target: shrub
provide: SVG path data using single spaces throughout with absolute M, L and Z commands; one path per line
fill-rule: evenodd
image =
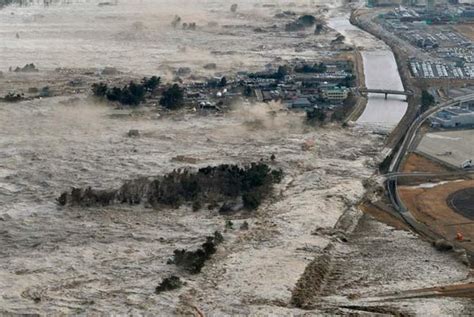
M 160 283 L 160 285 L 156 287 L 155 291 L 156 295 L 162 292 L 169 291 L 181 288 L 183 285 L 183 283 L 178 276 L 171 276 L 166 278 Z
M 188 251 L 184 249 L 178 250 L 180 249 L 175 250 L 172 260 L 168 262 L 174 264 L 188 272 L 192 274 L 196 274 L 200 273 L 205 263 L 216 251 L 216 246 L 223 242 L 223 237 L 220 232 L 216 231 L 213 236 L 206 237 L 206 242 L 203 243 L 200 248 L 194 251 Z

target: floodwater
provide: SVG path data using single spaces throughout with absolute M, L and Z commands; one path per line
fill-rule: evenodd
M 289 301 L 291 290 L 316 251 L 325 248 L 330 240 L 325 237 L 316 237 L 310 233 L 318 226 L 331 228 L 346 208 L 359 200 L 365 191 L 361 180 L 370 176 L 377 163 L 375 157 L 382 140 L 380 136 L 336 128 L 325 131 L 307 130 L 302 124 L 302 115 L 282 113 L 275 118 L 272 106 L 239 107 L 232 113 L 222 117 L 190 115 L 156 119 L 153 111 L 119 111 L 103 105 L 90 104 L 81 95 L 81 101 L 74 104 L 63 98 L 51 98 L 13 104 L 0 104 L 0 295 L 0 314 L 42 313 L 51 315 L 64 314 L 175 314 L 179 307 L 187 307 L 186 294 L 200 307 L 220 315 L 256 312 L 258 308 L 243 303 L 252 299 Z M 54 198 L 72 186 L 83 187 L 116 188 L 125 179 L 161 174 L 175 168 L 207 166 L 222 163 L 244 163 L 263 160 L 285 171 L 285 180 L 275 189 L 275 196 L 256 213 L 233 217 L 234 230 L 225 229 L 225 221 L 230 217 L 205 209 L 193 213 L 190 207 L 154 210 L 140 206 L 112 206 L 104 208 L 59 208 Z M 223 232 L 225 242 L 201 275 L 189 275 L 166 263 L 176 248 L 195 249 L 214 229 Z M 179 275 L 188 285 L 181 291 L 155 295 L 154 288 L 169 274 Z M 195 165 L 173 160 L 178 154 L 198 159 Z M 317 147 L 311 151 L 303 151 L 302 146 L 308 139 L 313 140 Z M 140 138 L 128 138 L 127 133 L 131 128 L 141 130 Z M 249 230 L 238 230 L 244 219 L 249 223 Z M 205 297 L 192 295 L 205 290 Z M 269 162 L 272 154 L 276 155 L 275 163 Z M 305 246 L 310 251 L 298 250 Z
M 376 89 L 404 90 L 403 86 L 394 56 L 388 46 L 381 41 L 351 24 L 347 16 L 337 16 L 329 19 L 329 25 L 341 33 L 351 42 L 356 44 L 362 55 L 364 65 L 365 83 L 367 88 Z M 384 95 L 370 93 L 368 97 L 368 102 L 364 112 L 357 121 L 357 123 L 367 126 L 390 130 L 394 128 L 402 118 L 406 112 L 408 105 L 404 96 L 389 95 L 386 101 Z
M 68 1 L 74 3 L 45 7 L 37 5 L 22 8 L 10 7 L 0 11 L 0 71 L 6 71 L 10 67 L 22 66 L 28 63 L 34 63 L 43 70 L 61 67 L 101 69 L 106 66 L 115 67 L 122 71 L 148 75 L 158 74 L 164 77 L 171 68 L 190 67 L 194 75 L 209 74 L 203 67 L 207 63 L 217 63 L 217 71 L 235 71 L 252 69 L 257 65 L 260 69 L 276 59 L 288 59 L 298 57 L 313 57 L 319 44 L 312 39 L 305 40 L 299 37 L 288 36 L 280 32 L 287 20 L 273 18 L 275 13 L 288 9 L 288 1 L 267 1 L 274 6 L 266 7 L 259 1 L 236 1 L 239 5 L 237 13 L 230 13 L 231 3 L 214 0 L 156 0 L 129 0 L 120 2 L 117 6 L 97 6 L 98 1 Z M 179 15 L 184 23 L 196 23 L 198 30 L 185 30 L 180 27 L 174 28 L 170 25 L 175 15 Z M 319 1 L 305 1 L 293 5 L 291 9 L 297 12 L 304 12 Z M 260 32 L 254 32 L 255 28 L 260 28 Z
M 353 209 L 366 192 L 362 182 L 371 176 L 381 160 L 382 137 L 364 129 L 344 129 L 337 127 L 310 130 L 302 124 L 301 114 L 281 112 L 277 105 L 241 106 L 226 116 L 173 115 L 159 118 L 153 109 L 121 110 L 93 103 L 81 94 L 76 102 L 60 97 L 0 105 L 0 314 L 89 315 L 188 315 L 196 313 L 196 307 L 211 315 L 296 315 L 306 313 L 288 305 L 293 288 L 308 264 L 330 244 L 337 243 L 344 249 L 350 247 L 351 266 L 345 277 L 358 292 L 374 296 L 392 289 L 395 281 L 399 290 L 410 285 L 429 286 L 441 276 L 444 282 L 462 278 L 465 274 L 446 253 L 427 269 L 421 263 L 435 252 L 429 244 L 412 235 L 383 226 L 384 238 L 400 248 L 411 245 L 399 260 L 407 265 L 388 270 L 396 275 L 386 284 L 386 263 L 397 263 L 394 252 L 365 243 L 380 240 L 363 228 L 362 254 L 358 245 L 341 244 L 332 234 L 314 235 L 316 229 L 331 230 L 348 209 Z M 113 66 L 125 71 L 147 74 L 162 70 L 163 65 L 200 67 L 203 63 L 218 62 L 220 69 L 254 66 L 278 57 L 296 56 L 293 44 L 314 42 L 314 38 L 280 38 L 249 32 L 248 28 L 214 31 L 201 28 L 197 34 L 172 29 L 168 24 L 175 13 L 204 25 L 215 17 L 223 24 L 269 23 L 276 9 L 263 7 L 259 1 L 240 1 L 242 13 L 232 17 L 227 10 L 230 4 L 219 1 L 178 1 L 172 6 L 170 1 L 143 1 L 142 8 L 124 3 L 116 7 L 98 8 L 94 2 L 71 6 L 14 8 L 0 11 L 0 69 L 33 62 L 40 68 Z M 75 187 L 117 188 L 123 180 L 165 173 L 177 168 L 233 163 L 243 164 L 263 160 L 285 171 L 285 179 L 275 188 L 275 194 L 255 214 L 228 216 L 206 209 L 193 213 L 190 208 L 152 210 L 143 206 L 112 206 L 105 208 L 59 208 L 54 200 L 63 191 Z M 177 248 L 195 249 L 214 229 L 223 232 L 225 241 L 199 275 L 189 275 L 166 262 Z M 161 280 L 172 274 L 180 276 L 187 283 L 182 289 L 157 295 L 154 290 Z M 197 160 L 195 165 L 172 159 L 182 154 Z M 305 11 L 313 1 L 298 1 L 295 10 Z M 128 138 L 129 129 L 139 129 L 140 138 Z M 371 250 L 383 250 L 374 254 L 377 266 L 367 257 Z M 308 140 L 316 146 L 308 151 L 301 150 Z M 238 52 L 231 54 L 212 54 L 211 50 Z M 302 54 L 314 58 L 315 50 L 309 49 Z M 249 230 L 238 229 L 245 220 L 249 223 Z M 233 230 L 225 227 L 229 218 L 234 222 Z M 316 310 L 315 314 L 327 314 L 326 310 Z M 277 157 L 273 163 L 269 159 L 273 153 Z M 405 258 L 419 264 L 413 266 Z

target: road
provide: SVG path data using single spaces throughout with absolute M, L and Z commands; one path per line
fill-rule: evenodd
M 399 149 L 394 156 L 391 163 L 388 171 L 388 175 L 402 175 L 407 176 L 407 173 L 400 173 L 401 163 L 405 155 L 412 145 L 420 128 L 427 119 L 434 114 L 442 109 L 458 105 L 464 102 L 474 100 L 474 94 L 470 94 L 468 95 L 452 99 L 451 99 L 428 110 L 415 119 L 413 123 L 411 124 Z M 398 193 L 397 187 L 398 177 L 389 177 L 386 182 L 387 193 L 393 206 L 405 221 L 408 224 L 417 232 L 424 235 L 437 238 L 439 236 L 425 227 L 423 228 L 423 232 L 420 231 L 421 224 L 416 221 L 416 220 L 400 199 Z M 472 169 L 468 171 L 461 171 L 460 176 L 468 173 L 472 173 Z M 420 173 L 414 173 L 414 176 L 420 176 Z M 452 175 L 457 172 L 454 172 L 449 174 Z

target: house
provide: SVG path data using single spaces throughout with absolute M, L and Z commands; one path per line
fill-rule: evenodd
M 303 109 L 308 108 L 312 106 L 311 102 L 306 98 L 298 98 L 294 100 L 293 100 L 291 104 L 291 107 L 295 109 Z

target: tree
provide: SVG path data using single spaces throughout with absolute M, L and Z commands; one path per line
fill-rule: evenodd
M 421 112 L 423 112 L 427 111 L 430 106 L 434 105 L 435 101 L 434 96 L 431 95 L 428 91 L 424 90 L 422 90 L 421 101 Z
M 108 88 L 107 84 L 103 83 L 95 83 L 92 85 L 92 89 L 94 96 L 99 97 L 105 97 L 107 93 L 108 89 Z
M 181 17 L 180 17 L 177 15 L 176 14 L 172 22 L 171 23 L 172 27 L 175 28 L 176 28 L 181 21 Z
M 244 95 L 247 97 L 251 97 L 253 93 L 253 89 L 249 86 L 245 86 L 244 91 Z
M 227 86 L 227 80 L 225 76 L 221 78 L 219 85 L 220 87 L 224 87 Z
M 183 106 L 184 102 L 184 92 L 182 88 L 180 88 L 178 84 L 175 84 L 163 92 L 163 94 L 160 100 L 160 105 L 167 108 L 172 109 L 177 109 Z
M 117 87 L 113 87 L 113 88 L 108 90 L 106 96 L 109 101 L 120 101 L 122 96 L 122 91 L 121 89 Z
M 144 77 L 142 81 L 142 84 L 146 91 L 148 92 L 152 92 L 159 86 L 161 79 L 161 78 L 156 76 L 152 76 L 151 78 Z
M 323 73 L 327 71 L 327 66 L 322 62 L 318 63 L 320 64 L 315 64 L 313 67 L 315 71 L 315 72 L 319 73 Z
M 129 85 L 124 87 L 122 91 L 122 97 L 120 101 L 122 104 L 131 105 L 135 105 L 135 106 L 139 104 L 145 100 L 145 89 L 143 85 L 135 84 L 132 80 Z
M 320 109 L 316 108 L 309 110 L 306 113 L 306 119 L 309 124 L 322 123 L 326 120 L 326 115 L 324 111 Z
M 315 30 L 315 34 L 318 35 L 322 32 L 323 28 L 323 25 L 321 24 L 317 24 Z
M 314 16 L 310 15 L 304 15 L 300 17 L 299 17 L 297 21 L 304 25 L 306 27 L 308 27 L 314 25 L 316 22 L 316 18 Z
M 348 75 L 337 85 L 340 87 L 344 86 L 346 87 L 350 87 L 352 86 L 354 81 L 356 78 L 356 76 L 354 75 Z
M 277 79 L 279 81 L 283 80 L 288 73 L 288 71 L 287 67 L 283 66 L 279 66 L 279 67 L 276 73 L 275 74 L 275 79 Z

